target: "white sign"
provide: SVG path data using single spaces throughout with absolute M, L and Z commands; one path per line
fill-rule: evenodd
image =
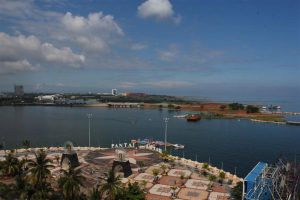
M 120 143 L 118 144 L 111 144 L 111 148 L 134 148 L 135 147 L 134 144 L 130 143 Z
M 159 152 L 160 153 L 162 153 L 162 149 L 161 148 L 157 148 L 157 147 L 151 145 L 151 146 L 147 144 L 146 147 L 148 149 Z

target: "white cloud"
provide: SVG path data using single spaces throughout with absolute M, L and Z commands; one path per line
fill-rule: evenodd
M 168 51 L 160 51 L 159 54 L 160 59 L 164 61 L 173 61 L 175 58 L 176 54 L 174 52 Z
M 73 13 L 68 12 L 62 17 L 61 22 L 63 26 L 66 35 L 65 39 L 69 39 L 82 47 L 86 50 L 101 51 L 109 51 L 110 44 L 114 43 L 114 40 L 119 37 L 124 36 L 124 33 L 112 15 L 105 15 L 101 12 L 95 13 L 90 13 L 86 18 L 82 16 L 75 16 L 71 14 Z
M 137 87 L 147 88 L 151 87 L 156 88 L 165 88 L 170 89 L 175 88 L 182 88 L 189 87 L 194 85 L 194 83 L 185 81 L 171 80 L 162 80 L 158 81 L 154 81 L 138 82 L 121 82 L 119 87 L 125 89 L 131 89 Z
M 30 15 L 33 8 L 33 0 L 0 0 L 0 12 L 2 15 L 19 17 L 23 17 L 27 15 Z
M 153 18 L 157 20 L 171 20 L 175 22 L 173 23 L 179 24 L 181 21 L 181 16 L 175 16 L 175 11 L 174 13 L 173 7 L 170 1 L 171 0 L 147 0 L 139 6 L 138 7 L 138 15 L 143 18 Z
M 29 60 L 23 59 L 25 60 L 9 61 L 0 61 L 0 74 L 5 74 L 21 72 L 30 71 L 34 71 L 38 69 L 27 61 Z
M 193 85 L 193 83 L 184 81 L 170 80 L 163 80 L 159 81 L 151 82 L 146 82 L 143 84 L 150 86 L 160 88 L 181 88 L 188 87 Z
M 138 86 L 138 84 L 133 82 L 121 82 L 120 85 L 121 88 L 128 89 L 133 88 L 137 86 Z
M 147 46 L 146 44 L 138 43 L 134 43 L 136 44 L 132 44 L 131 47 L 132 50 L 142 50 L 148 47 Z
M 43 43 L 41 46 L 41 53 L 43 57 L 47 61 L 54 62 L 58 62 L 63 63 L 70 64 L 75 67 L 79 67 L 85 60 L 85 57 L 82 55 L 74 54 L 70 48 L 68 47 L 64 47 L 60 49 L 56 48 L 51 44 L 47 43 Z
M 162 50 L 158 51 L 159 58 L 163 61 L 170 62 L 175 60 L 178 55 L 178 51 L 176 46 L 175 45 L 171 45 L 168 50 Z
M 35 69 L 31 63 L 35 63 L 34 65 L 43 65 L 52 63 L 56 63 L 73 67 L 78 67 L 82 65 L 85 61 L 85 57 L 83 55 L 75 54 L 69 47 L 57 48 L 49 43 L 43 43 L 36 37 L 32 35 L 27 37 L 23 35 L 11 36 L 5 33 L 0 32 L 0 59 L 2 71 L 9 72 L 9 68 L 13 72 Z

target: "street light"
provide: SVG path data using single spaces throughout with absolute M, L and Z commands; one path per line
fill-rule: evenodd
M 92 116 L 92 114 L 87 114 L 88 119 L 89 123 L 89 148 L 90 146 L 90 123 Z
M 165 117 L 167 118 L 164 118 L 165 124 L 165 145 L 164 149 L 166 152 L 167 148 L 167 130 L 168 122 L 169 118 Z

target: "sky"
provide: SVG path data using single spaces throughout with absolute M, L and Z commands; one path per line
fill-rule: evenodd
M 247 97 L 278 97 L 300 96 L 300 1 L 296 0 L 150 0 L 21 0 L 0 0 L 0 92 L 13 91 L 13 84 L 23 84 L 26 92 L 109 92 L 113 88 L 117 88 L 119 92 L 142 92 L 154 94 L 161 94 L 211 97 L 216 96 Z

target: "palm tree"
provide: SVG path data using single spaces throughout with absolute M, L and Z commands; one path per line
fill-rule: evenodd
M 4 174 L 11 176 L 13 176 L 17 174 L 18 172 L 19 166 L 19 162 L 17 158 L 12 154 L 14 153 L 9 153 L 9 154 L 5 156 L 5 159 L 3 163 L 3 170 Z
M 143 168 L 145 165 L 144 161 L 137 161 L 137 165 L 139 166 L 141 172 L 145 171 L 143 169 Z
M 161 158 L 165 161 L 167 161 L 169 159 L 169 155 L 168 151 L 163 151 L 160 156 L 161 156 Z
M 36 189 L 41 189 L 45 188 L 47 182 L 47 178 L 48 178 L 50 174 L 50 170 L 49 169 L 55 167 L 51 164 L 52 162 L 52 160 L 48 159 L 46 153 L 42 150 L 41 150 L 36 154 L 35 155 L 35 160 L 32 160 L 28 161 L 28 163 L 30 179 L 33 185 Z
M 66 200 L 70 200 L 74 199 L 80 195 L 80 186 L 84 185 L 83 184 L 84 178 L 81 174 L 81 170 L 79 169 L 68 168 L 70 169 L 68 170 L 62 170 L 63 172 L 63 176 L 59 178 L 58 182 L 59 186 L 63 193 L 64 197 Z
M 162 170 L 162 175 L 165 175 L 166 173 L 167 165 L 163 164 L 161 164 L 160 167 Z
M 23 140 L 22 142 L 22 146 L 27 150 L 29 147 L 30 149 L 30 141 L 28 140 Z
M 107 197 L 107 199 L 111 200 L 115 200 L 115 197 L 120 189 L 121 181 L 120 183 L 120 178 L 118 175 L 116 178 L 115 172 L 112 170 L 110 170 L 106 182 L 101 188 L 101 192 L 106 193 Z
M 99 189 L 98 185 L 95 187 L 94 187 L 90 193 L 89 200 L 101 200 L 102 193 L 101 192 Z
M 153 175 L 156 177 L 157 177 L 160 171 L 159 169 L 155 168 L 152 170 Z

